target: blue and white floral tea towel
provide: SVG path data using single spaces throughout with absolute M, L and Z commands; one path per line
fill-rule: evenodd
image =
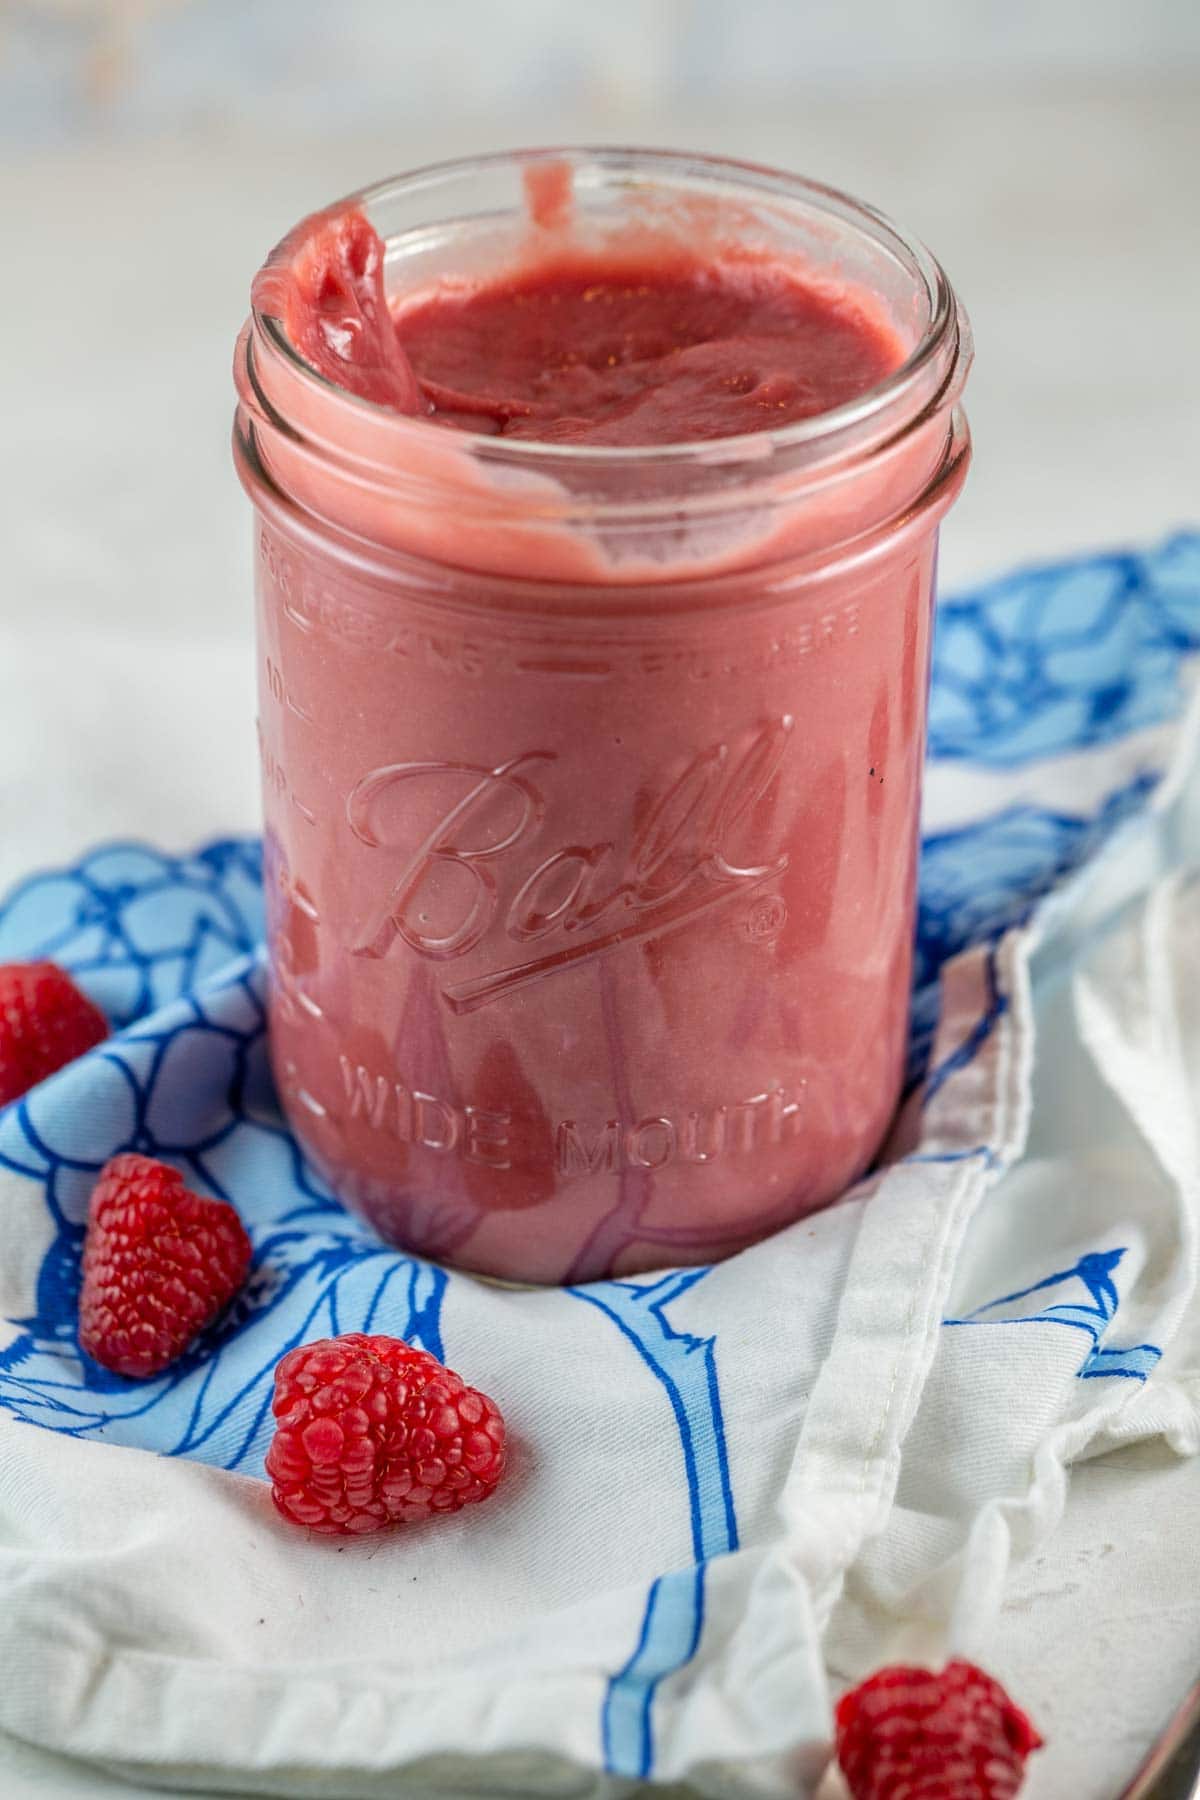
M 960 1651 L 985 1658 L 1008 1570 L 1053 1531 L 1073 1461 L 1139 1437 L 1163 1437 L 1182 1455 L 1200 1447 L 1200 1386 L 1186 1347 L 1196 1283 L 1200 1097 L 1200 782 L 1189 688 L 1200 643 L 1200 536 L 1181 536 L 1150 556 L 1106 556 L 1017 576 L 942 608 L 936 661 L 913 1071 L 922 1072 L 882 1168 L 838 1206 L 716 1267 L 536 1293 L 501 1290 L 385 1249 L 338 1207 L 299 1156 L 275 1109 L 264 1061 L 258 848 L 231 840 L 178 860 L 145 847 L 107 847 L 18 889 L 0 912 L 0 958 L 58 957 L 115 1021 L 114 1038 L 0 1116 L 0 1730 L 150 1780 L 199 1789 L 297 1796 L 625 1793 L 637 1777 L 687 1781 L 718 1800 L 813 1793 L 825 1765 L 835 1689 L 890 1655 Z M 309 1539 L 275 1517 L 263 1479 L 273 1364 L 290 1344 L 350 1328 L 394 1332 L 427 1347 L 501 1399 L 517 1444 L 510 1482 L 485 1511 L 359 1543 Z M 253 1232 L 255 1269 L 238 1308 L 188 1359 L 161 1379 L 134 1385 L 82 1362 L 74 1338 L 81 1223 L 97 1166 L 129 1146 L 169 1159 L 197 1189 L 230 1197 Z

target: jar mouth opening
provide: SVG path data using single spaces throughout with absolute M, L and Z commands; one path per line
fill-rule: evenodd
M 392 434 L 398 459 L 451 434 L 459 451 L 498 468 L 566 475 L 570 469 L 617 472 L 685 466 L 808 464 L 871 442 L 885 441 L 934 403 L 943 407 L 957 398 L 971 355 L 969 326 L 943 269 L 924 245 L 875 208 L 831 186 L 745 160 L 674 150 L 603 146 L 547 146 L 438 162 L 350 193 L 335 207 L 364 209 L 390 250 L 395 238 L 384 229 L 388 210 L 449 191 L 470 179 L 565 164 L 577 184 L 586 184 L 589 172 L 631 189 L 683 188 L 686 181 L 732 189 L 740 199 L 804 207 L 860 234 L 905 271 L 923 317 L 910 353 L 893 371 L 848 402 L 783 426 L 713 438 L 618 446 L 509 437 L 456 428 L 452 434 L 429 419 L 405 414 L 351 392 L 326 377 L 299 355 L 276 316 L 253 307 L 252 323 L 268 355 L 281 358 L 292 377 L 326 401 L 370 421 L 373 431 Z

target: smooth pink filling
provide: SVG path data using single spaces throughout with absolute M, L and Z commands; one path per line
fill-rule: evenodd
M 905 351 L 897 334 L 850 290 L 813 282 L 787 263 L 746 257 L 704 262 L 675 247 L 629 259 L 572 248 L 471 286 L 449 281 L 389 307 L 382 286 L 382 243 L 363 213 L 353 210 L 330 214 L 301 243 L 291 260 L 269 271 L 270 298 L 294 347 L 326 378 L 363 398 L 404 413 L 426 413 L 436 424 L 525 439 L 617 446 L 650 445 L 733 436 L 785 425 L 831 410 L 863 394 L 899 366 Z

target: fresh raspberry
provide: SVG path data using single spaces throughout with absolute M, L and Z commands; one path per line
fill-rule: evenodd
M 108 1022 L 98 1008 L 78 989 L 68 975 L 51 961 L 0 965 L 0 1105 L 7 1104 L 109 1036 Z
M 251 1258 L 251 1243 L 232 1206 L 188 1191 L 178 1171 L 144 1156 L 126 1152 L 113 1158 L 104 1166 L 91 1196 L 79 1312 L 79 1343 L 86 1353 L 108 1369 L 133 1378 L 157 1374 L 178 1358 L 241 1289 Z
M 854 1800 L 1013 1800 L 1022 1783 L 1026 1758 L 1044 1742 L 1026 1715 L 1012 1703 L 999 1683 L 970 1662 L 953 1661 L 939 1672 L 904 1666 L 887 1667 L 841 1698 L 836 1709 L 838 1759 Z
M 328 1534 L 353 1535 L 449 1512 L 488 1498 L 502 1477 L 506 1461 L 504 1423 L 494 1403 L 426 1353 L 396 1338 L 353 1333 L 300 1346 L 285 1355 L 276 1368 L 273 1410 L 279 1424 L 265 1462 L 276 1506 L 290 1521 Z

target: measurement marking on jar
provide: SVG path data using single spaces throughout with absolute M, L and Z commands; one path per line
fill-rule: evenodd
M 316 826 L 316 814 L 291 788 L 282 765 L 266 743 L 260 722 L 258 726 L 258 745 L 265 781 L 281 798 L 286 796 L 308 825 Z
M 278 665 L 268 656 L 263 660 L 268 691 L 275 702 L 290 711 L 305 723 L 313 723 L 313 715 L 295 699 Z
M 315 627 L 314 621 L 304 614 L 291 598 L 285 596 L 282 609 L 285 617 L 302 633 L 306 635 L 311 634 Z
M 611 663 L 586 661 L 547 659 L 520 659 L 515 664 L 516 671 L 520 673 L 602 681 L 610 678 L 613 672 Z
M 291 880 L 287 885 L 287 890 L 296 908 L 314 924 L 319 923 L 319 915 L 317 907 L 300 880 Z
M 303 986 L 303 971 L 312 968 L 315 962 L 310 927 L 319 924 L 318 910 L 301 881 L 291 875 L 285 864 L 280 863 L 277 884 L 285 910 L 284 920 L 274 937 L 272 959 L 272 975 L 280 1003 L 289 1017 L 294 1018 L 299 1011 L 316 1023 L 324 1019 L 324 1008 Z M 301 953 L 297 952 L 297 932 L 303 943 Z
M 300 1083 L 297 1065 L 292 1060 L 284 1064 L 284 1081 L 288 1091 L 295 1100 L 315 1117 L 325 1119 L 328 1115 L 328 1109 Z
M 256 728 L 259 753 L 265 781 L 271 787 L 282 797 L 288 790 L 287 779 L 282 767 L 267 744 L 262 728 L 261 721 L 256 721 Z
M 317 1001 L 300 987 L 290 957 L 290 946 L 281 943 L 276 949 L 274 977 L 280 998 L 285 1008 L 297 1008 L 317 1023 L 324 1019 L 324 1010 Z
M 316 1022 L 324 1019 L 324 1011 L 318 1003 L 301 989 L 280 970 L 276 970 L 276 977 L 282 997 L 288 1003 L 297 1006 Z
M 301 912 L 314 923 L 319 923 L 319 914 L 315 903 L 301 879 L 294 876 L 281 856 L 276 865 L 275 884 L 281 894 Z

